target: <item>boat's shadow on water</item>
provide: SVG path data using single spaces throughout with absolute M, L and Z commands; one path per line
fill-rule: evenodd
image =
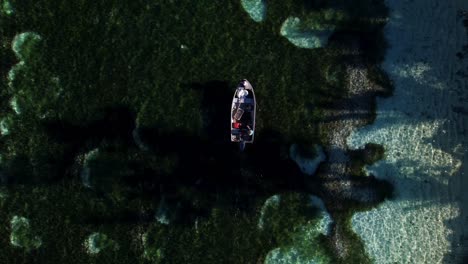
M 254 144 L 248 144 L 245 151 L 240 152 L 238 144 L 230 142 L 229 116 L 234 84 L 221 81 L 211 81 L 204 83 L 193 83 L 185 85 L 190 89 L 194 89 L 202 92 L 203 114 L 204 123 L 201 135 L 192 135 L 184 131 L 173 131 L 160 127 L 142 127 L 138 128 L 141 139 L 149 147 L 150 152 L 171 156 L 177 156 L 179 166 L 169 175 L 165 176 L 166 180 L 162 189 L 170 192 L 161 195 L 169 200 L 177 200 L 182 189 L 194 196 L 187 200 L 205 201 L 203 210 L 205 213 L 215 206 L 224 206 L 248 211 L 253 210 L 259 198 L 263 200 L 274 194 L 290 191 L 305 192 L 304 176 L 293 161 L 288 158 L 288 148 L 282 136 L 274 131 L 262 131 Z

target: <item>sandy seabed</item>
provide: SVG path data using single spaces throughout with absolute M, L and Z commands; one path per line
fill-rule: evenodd
M 352 221 L 354 231 L 363 239 L 367 252 L 376 263 L 462 263 L 468 248 L 468 191 L 467 153 L 468 109 L 468 79 L 462 76 L 467 72 L 468 58 L 459 58 L 456 54 L 468 43 L 467 32 L 458 13 L 468 10 L 468 1 L 417 0 L 411 1 L 387 0 L 391 15 L 384 32 L 390 45 L 383 67 L 394 83 L 394 95 L 386 99 L 379 99 L 377 103 L 377 117 L 374 123 L 351 134 L 347 142 L 350 148 L 358 148 L 369 142 L 381 144 L 386 148 L 386 158 L 369 168 L 377 177 L 390 181 L 395 187 L 395 198 L 370 211 L 355 214 Z

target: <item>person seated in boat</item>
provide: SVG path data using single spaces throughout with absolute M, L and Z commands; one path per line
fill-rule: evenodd
M 240 129 L 242 124 L 239 122 L 235 121 L 233 124 L 233 128 L 238 129 Z
M 233 124 L 233 128 L 240 129 L 240 130 L 244 130 L 248 128 L 249 126 L 242 122 L 235 121 Z

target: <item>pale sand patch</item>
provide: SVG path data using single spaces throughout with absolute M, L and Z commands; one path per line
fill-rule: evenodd
M 394 83 L 395 89 L 393 97 L 378 100 L 377 115 L 375 123 L 352 134 L 347 141 L 351 148 L 357 148 L 369 142 L 385 145 L 386 159 L 370 167 L 377 177 L 391 182 L 395 188 L 395 198 L 370 211 L 355 214 L 352 221 L 355 232 L 364 240 L 367 253 L 378 263 L 461 263 L 463 237 L 468 236 L 468 224 L 466 218 L 468 211 L 466 203 L 468 197 L 461 184 L 468 181 L 463 173 L 466 169 L 465 161 L 467 120 L 466 114 L 455 112 L 454 108 L 463 107 L 463 98 L 467 98 L 467 81 L 456 73 L 465 68 L 467 62 L 457 58 L 455 54 L 468 41 L 462 24 L 456 13 L 462 9 L 468 10 L 468 2 L 460 0 L 452 1 L 423 0 L 407 1 L 388 0 L 387 4 L 392 12 L 385 31 L 390 47 L 383 66 Z
M 266 16 L 267 8 L 266 1 L 264 0 L 241 0 L 241 4 L 244 9 L 252 19 L 256 22 L 261 22 L 265 20 Z
M 317 48 L 321 48 L 327 45 L 328 39 L 334 31 L 334 26 L 329 26 L 325 28 L 321 25 L 319 29 L 317 25 L 308 26 L 303 24 L 305 23 L 298 17 L 289 16 L 283 23 L 280 30 L 280 35 L 286 38 L 293 44 L 298 47 L 312 49 Z M 305 27 L 308 30 L 304 30 Z

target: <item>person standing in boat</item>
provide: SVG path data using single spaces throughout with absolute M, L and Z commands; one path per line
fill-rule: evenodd
M 242 100 L 246 98 L 247 98 L 247 97 L 249 93 L 244 87 L 240 87 L 237 89 L 239 89 L 237 94 L 240 100 Z

